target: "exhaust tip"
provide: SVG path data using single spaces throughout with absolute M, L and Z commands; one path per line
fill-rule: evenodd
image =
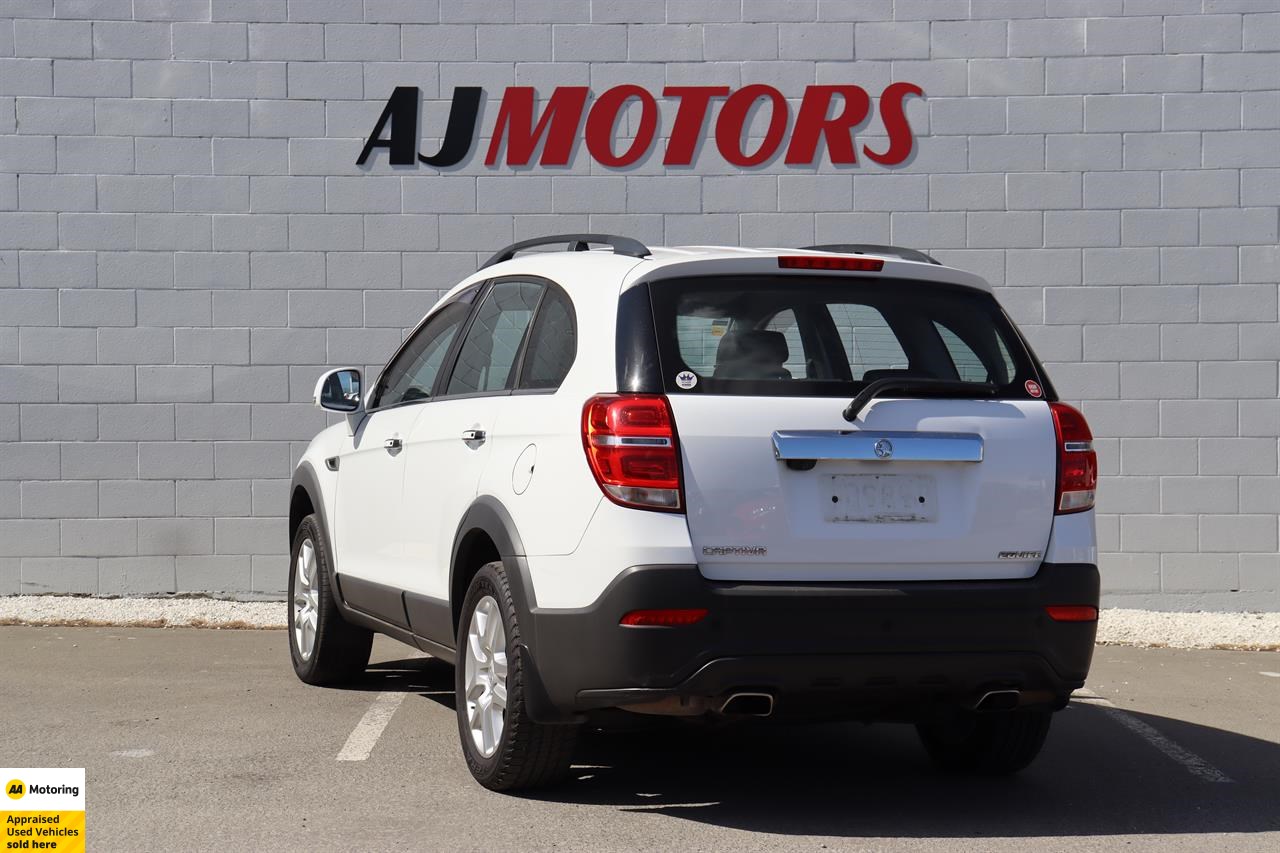
M 982 695 L 975 706 L 975 710 L 980 712 L 991 711 L 1006 711 L 1015 709 L 1020 703 L 1020 691 L 1015 689 L 991 690 Z
M 773 713 L 774 700 L 770 693 L 750 692 L 739 692 L 729 696 L 721 706 L 719 712 L 724 715 L 767 717 Z

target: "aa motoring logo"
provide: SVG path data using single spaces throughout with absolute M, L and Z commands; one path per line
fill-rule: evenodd
M 905 113 L 906 98 L 925 94 L 916 84 L 896 81 L 885 88 L 874 101 L 887 139 L 859 145 L 857 135 L 874 116 L 871 94 L 857 85 L 814 85 L 804 88 L 793 122 L 788 99 L 780 90 L 765 84 L 750 84 L 735 90 L 724 86 L 672 86 L 662 89 L 661 99 L 638 85 L 618 85 L 594 96 L 586 86 L 557 86 L 539 110 L 534 87 L 518 86 L 505 89 L 498 103 L 495 128 L 484 157 L 486 167 L 567 166 L 581 141 L 591 158 L 604 167 L 624 168 L 645 160 L 659 143 L 659 127 L 670 127 L 663 142 L 662 165 L 676 167 L 694 165 L 712 112 L 714 145 L 726 163 L 745 168 L 762 165 L 781 155 L 788 166 L 814 165 L 823 143 L 832 164 L 856 166 L 860 152 L 869 161 L 888 167 L 904 163 L 914 148 L 914 136 Z M 482 87 L 455 87 L 443 134 L 436 152 L 420 152 L 419 87 L 395 87 L 356 161 L 362 166 L 377 149 L 387 149 L 389 164 L 399 166 L 421 163 L 444 170 L 468 159 L 477 139 L 487 94 Z M 623 140 L 617 132 L 621 117 L 639 107 L 635 131 Z M 763 138 L 749 139 L 748 129 L 764 123 Z M 669 125 L 660 121 L 671 110 Z
M 26 794 L 26 788 L 24 782 L 17 779 L 12 779 L 6 785 L 6 792 L 9 798 L 15 800 L 20 799 Z

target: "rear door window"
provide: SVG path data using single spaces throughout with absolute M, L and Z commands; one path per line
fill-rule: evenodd
M 464 338 L 445 392 L 448 396 L 501 391 L 510 388 L 519 352 L 544 286 L 538 282 L 509 280 L 496 283 L 487 294 Z
M 1013 327 L 990 294 L 968 288 L 913 281 L 845 277 L 721 276 L 657 281 L 649 285 L 666 389 L 679 393 L 743 394 L 781 396 L 852 396 L 867 383 L 892 376 L 996 383 L 1000 396 L 1027 397 L 1021 383 L 1037 374 Z M 675 384 L 675 376 L 689 370 L 699 378 L 690 388 Z

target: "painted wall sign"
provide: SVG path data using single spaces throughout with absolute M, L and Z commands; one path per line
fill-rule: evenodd
M 872 102 L 866 90 L 855 85 L 807 85 L 792 123 L 787 101 L 778 88 L 755 83 L 735 90 L 725 86 L 675 86 L 663 88 L 661 99 L 676 109 L 663 156 L 664 166 L 688 166 L 694 162 L 713 101 L 723 101 L 714 124 L 714 142 L 722 158 L 738 167 L 758 166 L 781 153 L 787 166 L 812 165 L 818 157 L 819 143 L 824 141 L 832 164 L 855 165 L 858 161 L 856 133 L 872 117 Z M 536 166 L 566 166 L 581 135 L 589 155 L 604 167 L 623 168 L 643 160 L 654 147 L 660 125 L 660 99 L 638 85 L 618 85 L 593 98 L 587 86 L 557 86 L 539 115 L 533 86 L 507 87 L 499 103 L 494 133 L 484 157 L 485 166 L 529 166 L 536 155 Z M 355 162 L 362 166 L 377 149 L 386 149 L 390 165 L 426 164 L 441 169 L 461 164 L 469 155 L 477 137 L 484 92 L 480 87 L 455 87 L 442 143 L 433 155 L 418 151 L 419 88 L 411 86 L 395 87 Z M 862 155 L 876 163 L 889 167 L 904 162 L 913 150 L 914 137 L 905 113 L 905 99 L 923 95 L 921 88 L 905 81 L 888 85 L 878 97 L 878 111 L 887 136 L 882 147 L 861 146 Z M 641 108 L 636 133 L 620 151 L 615 129 L 620 116 L 633 102 Z M 770 118 L 763 139 L 758 142 L 744 140 L 751 116 L 759 108 Z

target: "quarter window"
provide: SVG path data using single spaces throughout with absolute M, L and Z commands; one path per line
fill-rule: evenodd
M 519 383 L 521 389 L 557 389 L 572 365 L 576 354 L 576 328 L 573 309 L 566 294 L 558 288 L 550 287 L 542 301 L 532 328 Z

